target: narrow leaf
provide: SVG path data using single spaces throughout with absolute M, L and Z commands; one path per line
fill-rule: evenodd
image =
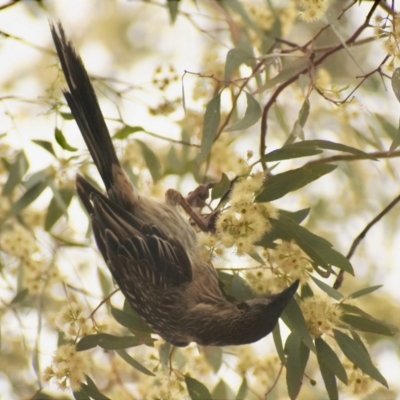
M 96 400 L 111 400 L 111 399 L 101 393 L 97 387 L 94 382 L 90 377 L 86 376 L 87 382 L 87 384 L 82 384 L 82 389 L 85 393 L 89 395 L 91 399 Z
M 287 372 L 286 378 L 288 390 L 289 397 L 292 399 L 296 399 L 301 387 L 303 379 L 304 372 L 306 367 L 309 356 L 309 348 L 306 347 L 300 337 L 296 333 L 292 332 L 288 337 L 285 345 L 285 349 L 287 356 L 287 362 L 286 366 Z
M 73 394 L 75 400 L 91 400 L 90 396 L 81 388 L 78 392 L 74 391 Z M 40 398 L 35 397 L 34 400 L 36 399 L 39 400 Z
M 167 0 L 167 5 L 171 21 L 171 24 L 175 24 L 174 23 L 178 14 L 178 10 L 179 2 L 181 0 Z
M 281 335 L 280 330 L 280 326 L 278 322 L 272 332 L 274 343 L 279 357 L 282 364 L 286 366 L 286 360 L 284 352 L 283 344 Z
M 272 219 L 270 220 L 274 230 L 273 234 L 278 238 L 287 241 L 294 240 L 311 259 L 317 264 L 327 270 L 330 270 L 330 264 L 334 265 L 353 275 L 354 275 L 353 267 L 347 258 L 332 248 L 332 245 L 326 240 L 312 233 L 305 228 L 299 225 L 285 215 L 280 215 L 279 220 Z
M 152 376 L 156 376 L 154 374 L 137 361 L 133 358 L 124 350 L 116 350 L 116 353 L 125 361 L 130 365 L 139 371 L 146 375 Z
M 243 378 L 241 385 L 239 388 L 238 392 L 235 398 L 235 400 L 244 400 L 248 397 L 246 397 L 247 391 L 247 382 L 246 378 Z
M 226 58 L 225 67 L 224 80 L 229 81 L 234 73 L 242 63 L 249 63 L 253 58 L 252 54 L 242 49 L 237 49 L 235 48 L 228 51 Z
M 260 119 L 261 115 L 261 108 L 257 100 L 254 99 L 251 95 L 246 92 L 247 106 L 243 119 L 239 122 L 231 126 L 224 131 L 229 132 L 239 130 L 243 130 L 248 128 L 256 123 Z
M 118 131 L 113 135 L 113 139 L 125 140 L 123 139 L 125 139 L 132 134 L 138 132 L 142 132 L 146 130 L 143 127 L 139 126 L 133 126 L 125 125 L 123 128 Z
M 100 334 L 88 335 L 82 338 L 78 343 L 76 347 L 78 351 L 86 350 L 86 349 L 94 347 L 94 344 L 107 350 L 116 350 L 128 348 L 137 346 L 143 343 L 136 337 L 132 336 L 117 336 L 109 334 L 101 333 Z
M 389 151 L 390 152 L 394 151 L 400 144 L 400 118 L 399 120 L 399 124 L 394 138 L 390 146 Z
M 336 340 L 339 346 L 347 358 L 352 362 L 359 368 L 368 375 L 383 385 L 383 386 L 388 387 L 386 380 L 374 365 L 373 365 L 370 357 L 360 345 L 353 339 L 342 332 L 338 330 L 334 329 L 333 331 Z
M 72 152 L 78 151 L 76 150 L 78 149 L 69 145 L 63 134 L 61 130 L 57 128 L 55 128 L 55 133 L 54 131 L 56 141 L 60 146 L 62 148 L 65 150 Z
M 44 190 L 47 186 L 47 181 L 41 181 L 32 187 L 28 190 L 13 204 L 11 208 L 6 214 L 1 222 L 3 222 L 9 218 L 13 216 L 17 215 L 34 201 Z
M 376 285 L 374 286 L 368 287 L 357 291 L 347 296 L 346 297 L 350 299 L 354 299 L 364 296 L 373 292 L 384 286 L 382 285 Z
M 348 380 L 346 371 L 339 359 L 335 351 L 321 338 L 317 338 L 315 341 L 318 362 L 321 368 L 322 364 L 323 365 L 338 377 L 343 383 L 347 384 Z
M 221 367 L 223 359 L 223 352 L 221 347 L 218 347 L 208 346 L 203 348 L 202 352 L 204 356 L 207 361 L 212 367 L 215 373 L 217 373 Z
M 12 192 L 15 187 L 21 182 L 29 167 L 29 164 L 24 152 L 20 151 L 16 157 L 15 161 L 11 166 L 8 171 L 8 177 L 6 182 L 3 187 L 2 192 L 3 196 L 9 196 Z
M 237 301 L 242 302 L 254 298 L 254 293 L 246 281 L 237 274 L 235 274 L 231 282 L 231 292 Z
M 391 329 L 391 327 L 386 325 L 387 324 L 378 320 L 367 318 L 355 315 L 346 314 L 341 317 L 341 320 L 357 330 L 365 332 L 373 333 L 381 335 L 389 336 L 393 336 L 397 331 L 397 329 Z
M 149 335 L 152 331 L 152 330 L 139 315 L 130 308 L 124 308 L 124 310 L 120 310 L 113 307 L 111 307 L 111 313 L 117 322 L 121 324 L 121 325 L 138 332 Z
M 311 278 L 318 287 L 331 297 L 336 300 L 340 301 L 344 296 L 339 292 L 330 286 L 316 278 L 311 275 L 310 276 Z
M 24 300 L 28 294 L 28 289 L 23 289 L 16 294 L 13 299 L 12 299 L 10 304 L 16 304 Z
M 281 317 L 285 324 L 289 327 L 291 331 L 296 333 L 296 334 L 309 349 L 315 353 L 316 352 L 314 343 L 311 335 L 306 324 L 305 320 L 300 307 L 297 302 L 293 299 L 291 299 L 288 304 L 281 316 Z
M 145 143 L 139 140 L 136 140 L 140 147 L 147 166 L 152 176 L 154 182 L 157 182 L 162 176 L 162 168 L 158 158 L 152 149 Z
M 255 202 L 269 202 L 280 198 L 288 193 L 299 189 L 316 180 L 337 168 L 337 165 L 325 164 L 317 164 L 315 165 L 307 165 L 303 167 L 278 174 L 269 177 L 263 186 L 261 192 L 255 197 Z
M 212 400 L 212 398 L 211 394 L 207 388 L 202 383 L 195 379 L 187 375 L 185 375 L 185 382 L 187 386 L 188 392 L 192 400 Z
M 43 140 L 33 140 L 31 141 L 44 149 L 55 157 L 56 157 L 56 154 L 54 150 L 53 145 L 51 142 Z
M 394 93 L 399 102 L 400 102 L 400 67 L 399 67 L 395 69 L 392 75 L 391 82 Z
M 338 391 L 336 380 L 336 378 L 332 371 L 324 364 L 320 364 L 320 369 L 321 373 L 325 386 L 327 392 L 329 397 L 329 400 L 339 400 Z
M 223 173 L 221 179 L 217 184 L 213 186 L 211 193 L 211 199 L 214 200 L 222 197 L 229 190 L 231 186 L 231 182 L 225 173 Z
M 296 61 L 286 64 L 280 73 L 271 79 L 254 92 L 253 94 L 258 94 L 294 77 L 298 75 L 309 66 L 309 60 L 300 59 Z
M 212 398 L 216 400 L 228 400 L 233 399 L 234 395 L 234 394 L 232 390 L 223 379 L 220 379 L 216 386 L 214 388 L 212 392 Z
M 221 95 L 220 93 L 210 101 L 207 105 L 204 118 L 203 127 L 203 132 L 201 145 L 201 149 L 197 159 L 198 165 L 205 161 L 208 157 L 211 151 L 214 140 L 216 136 L 220 121 L 220 105 Z
M 63 188 L 58 191 L 58 188 L 52 189 L 58 192 L 58 196 L 54 195 L 48 207 L 45 222 L 44 227 L 46 231 L 50 231 L 54 225 L 67 211 L 69 205 L 75 192 L 75 190 L 68 188 Z
M 299 147 L 296 142 L 295 144 L 286 145 L 279 149 L 273 151 L 263 156 L 260 160 L 262 162 L 270 162 L 283 160 L 290 159 L 305 157 L 313 155 L 321 154 L 322 150 L 317 148 L 316 146 L 303 147 L 303 146 Z
M 171 344 L 168 342 L 164 342 L 159 348 L 159 355 L 161 363 L 165 373 L 168 373 L 169 371 L 169 364 L 171 352 Z

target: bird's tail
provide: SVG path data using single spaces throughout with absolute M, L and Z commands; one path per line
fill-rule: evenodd
M 118 159 L 107 127 L 99 105 L 98 100 L 85 67 L 81 58 L 76 52 L 71 42 L 67 38 L 60 22 L 56 28 L 51 22 L 50 27 L 55 45 L 67 83 L 69 91 L 64 91 L 64 95 L 80 130 L 96 166 L 105 185 L 108 195 L 114 200 L 124 207 L 131 208 L 135 202 L 134 189 L 125 174 Z

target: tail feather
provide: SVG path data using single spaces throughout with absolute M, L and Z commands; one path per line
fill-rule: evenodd
M 98 100 L 85 67 L 81 58 L 75 51 L 71 43 L 67 38 L 60 22 L 57 27 L 50 23 L 51 32 L 66 80 L 68 85 L 69 91 L 64 91 L 64 95 L 81 132 L 91 155 L 106 187 L 108 193 L 112 192 L 115 185 L 115 169 L 122 169 L 118 159 L 107 127 L 99 105 Z

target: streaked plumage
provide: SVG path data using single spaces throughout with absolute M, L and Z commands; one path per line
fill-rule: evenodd
M 185 346 L 191 342 L 215 346 L 236 345 L 254 342 L 271 332 L 288 302 L 297 290 L 298 280 L 283 292 L 275 296 L 247 301 L 239 304 L 228 302 L 220 292 L 216 270 L 200 256 L 195 232 L 187 220 L 181 215 L 173 198 L 167 196 L 165 203 L 141 195 L 128 179 L 118 159 L 93 88 L 82 61 L 65 35 L 60 23 L 57 30 L 52 24 L 50 28 L 69 90 L 63 92 L 105 186 L 106 196 L 81 176 L 77 176 L 76 184 L 78 193 L 91 219 L 97 245 L 113 276 L 130 305 L 160 336 L 177 346 Z

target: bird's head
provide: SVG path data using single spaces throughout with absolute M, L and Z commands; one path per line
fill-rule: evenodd
M 251 299 L 239 304 L 237 307 L 243 311 L 242 318 L 243 328 L 241 341 L 242 339 L 246 343 L 251 343 L 259 340 L 272 332 L 285 308 L 298 289 L 299 281 L 296 281 L 289 287 L 282 292 L 273 296 Z

